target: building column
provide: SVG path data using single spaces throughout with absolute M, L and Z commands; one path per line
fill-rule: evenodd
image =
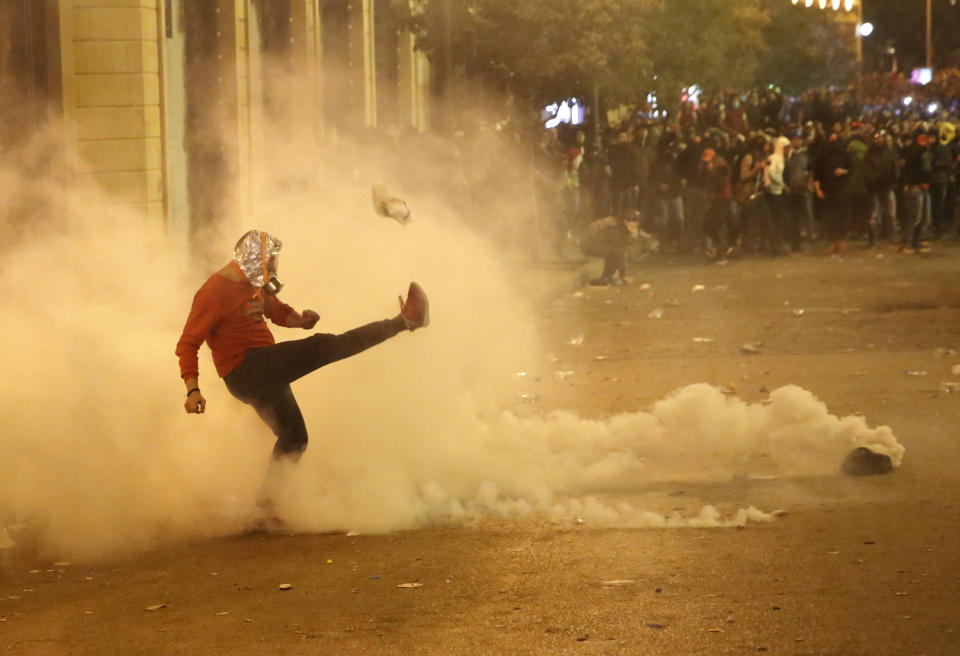
M 123 205 L 160 226 L 165 224 L 163 151 L 162 142 L 160 56 L 160 32 L 162 9 L 156 0 L 60 0 L 61 52 L 65 116 L 67 123 L 67 150 L 83 184 L 92 183 L 110 195 L 110 205 Z

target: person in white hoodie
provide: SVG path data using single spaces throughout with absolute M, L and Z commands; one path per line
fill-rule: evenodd
M 773 153 L 764 161 L 763 184 L 768 212 L 764 227 L 761 231 L 762 248 L 774 256 L 782 253 L 782 239 L 784 224 L 787 214 L 788 208 L 786 204 L 788 190 L 784 181 L 784 172 L 786 159 L 789 155 L 790 140 L 782 135 L 775 140 Z

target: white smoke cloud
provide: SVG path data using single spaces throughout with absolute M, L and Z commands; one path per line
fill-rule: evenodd
M 693 516 L 650 511 L 607 496 L 669 481 L 724 481 L 736 474 L 792 476 L 835 472 L 851 447 L 864 444 L 900 462 L 904 451 L 887 427 L 870 428 L 863 417 L 834 417 L 811 393 L 792 386 L 773 391 L 769 405 L 748 404 L 705 384 L 687 386 L 642 412 L 624 413 L 599 422 L 561 411 L 541 418 L 515 412 L 516 381 L 510 373 L 541 361 L 530 300 L 520 296 L 497 248 L 468 230 L 446 204 L 423 189 L 412 193 L 374 174 L 343 177 L 341 163 L 305 151 L 308 166 L 293 172 L 273 161 L 277 181 L 263 176 L 254 225 L 224 225 L 206 248 L 210 261 L 228 262 L 233 241 L 247 228 L 265 229 L 284 240 L 280 276 L 287 283 L 281 297 L 297 309 L 314 308 L 323 317 L 316 330 L 336 332 L 397 314 L 396 296 L 416 279 L 431 298 L 430 328 L 398 336 L 358 356 L 327 367 L 294 384 L 312 439 L 302 462 L 288 477 L 279 507 L 299 530 L 380 532 L 484 519 L 582 520 L 608 526 L 724 526 L 771 519 L 753 507 L 724 513 L 709 505 Z M 0 278 L 7 297 L 0 326 L 5 336 L 3 392 L 5 436 L 0 442 L 0 519 L 15 540 L 28 522 L 42 552 L 75 560 L 140 549 L 173 540 L 238 531 L 248 518 L 274 439 L 252 410 L 233 399 L 217 379 L 206 347 L 201 348 L 201 386 L 208 402 L 206 415 L 187 417 L 174 350 L 194 292 L 213 269 L 175 249 L 172 239 L 90 191 L 51 186 L 45 191 L 70 208 L 71 220 L 54 229 L 38 229 L 4 250 Z M 413 221 L 405 227 L 373 214 L 369 184 L 384 181 L 413 208 Z M 300 338 L 307 333 L 272 327 L 278 339 Z M 16 171 L 5 170 L 0 180 L 16 179 Z

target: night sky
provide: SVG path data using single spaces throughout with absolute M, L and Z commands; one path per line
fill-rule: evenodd
M 865 65 L 867 71 L 889 70 L 891 58 L 885 51 L 889 45 L 895 48 L 900 70 L 905 70 L 925 64 L 925 30 L 926 0 L 863 0 L 863 20 L 874 24 L 875 32 L 863 41 Z M 932 0 L 933 33 L 935 65 L 939 67 L 960 65 L 960 4 L 953 0 Z

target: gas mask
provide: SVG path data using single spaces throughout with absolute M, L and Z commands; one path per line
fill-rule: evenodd
M 267 281 L 263 286 L 263 290 L 272 295 L 276 295 L 282 288 L 285 284 L 277 277 L 276 273 L 272 273 Z
M 251 230 L 244 234 L 237 243 L 234 249 L 233 259 L 240 267 L 250 284 L 271 294 L 277 294 L 284 285 L 276 275 L 276 265 L 279 252 L 282 247 L 282 242 L 268 233 L 255 230 Z

